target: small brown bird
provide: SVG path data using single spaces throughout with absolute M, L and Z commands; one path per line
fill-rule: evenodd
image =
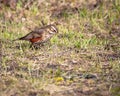
M 40 28 L 38 28 L 33 31 L 29 33 L 23 37 L 13 40 L 13 41 L 20 40 L 25 40 L 31 42 L 33 44 L 38 44 L 36 43 L 40 44 L 38 43 L 43 43 L 49 40 L 51 37 L 57 33 L 58 33 L 58 30 L 54 24 L 49 24 L 51 25 L 47 25 Z

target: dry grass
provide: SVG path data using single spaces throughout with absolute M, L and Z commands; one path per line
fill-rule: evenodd
M 2 63 L 0 65 L 0 95 L 3 96 L 51 96 L 61 96 L 61 94 L 64 96 L 74 96 L 75 93 L 78 96 L 119 96 L 119 92 L 120 88 L 119 84 L 120 80 L 119 73 L 120 75 L 120 32 L 119 34 L 120 26 L 120 4 L 119 0 L 113 1 L 104 1 L 96 3 L 96 0 L 92 3 L 90 1 L 89 3 L 81 2 L 84 4 L 80 4 L 81 0 L 67 1 L 59 4 L 50 0 L 50 2 L 44 1 L 39 5 L 37 1 L 32 4 L 28 10 L 27 9 L 23 10 L 21 2 L 18 3 L 16 11 L 14 11 L 9 8 L 4 6 L 0 14 L 0 25 L 1 29 L 0 36 L 0 59 Z M 33 29 L 37 26 L 42 26 L 41 21 L 42 19 L 46 24 L 50 24 L 52 22 L 59 22 L 62 24 L 57 26 L 59 30 L 59 33 L 43 46 L 38 49 L 31 49 L 29 42 L 22 41 L 12 42 L 12 40 L 25 35 L 32 29 Z M 68 7 L 67 2 L 69 5 Z

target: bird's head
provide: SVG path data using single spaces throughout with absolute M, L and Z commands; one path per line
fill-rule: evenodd
M 51 28 L 50 28 L 53 33 L 58 33 L 58 30 L 56 26 L 55 25 L 51 25 Z

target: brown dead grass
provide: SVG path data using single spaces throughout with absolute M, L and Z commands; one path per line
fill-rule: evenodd
M 99 0 L 91 0 L 94 2 L 90 2 L 79 0 L 73 0 L 67 1 L 60 3 L 60 1 L 44 1 L 40 3 L 34 2 L 25 9 L 22 8 L 19 2 L 15 11 L 12 10 L 4 6 L 0 14 L 1 21 L 0 22 L 1 31 L 0 36 L 1 39 L 0 44 L 0 58 L 1 62 L 0 69 L 0 95 L 3 96 L 37 96 L 35 95 L 42 96 L 75 96 L 73 95 L 80 96 L 78 95 L 87 96 L 113 96 L 111 95 L 119 96 L 119 77 L 120 61 L 119 32 L 120 26 L 119 19 L 119 6 L 118 2 L 111 1 L 111 2 Z M 23 41 L 12 42 L 12 40 L 22 36 L 26 34 L 37 26 L 43 26 L 40 20 L 43 20 L 45 24 L 49 24 L 56 21 L 62 23 L 58 27 L 60 33 L 55 36 L 48 42 L 38 49 L 30 48 L 30 43 Z

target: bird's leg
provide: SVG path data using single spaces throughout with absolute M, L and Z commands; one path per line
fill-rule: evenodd
M 33 47 L 33 43 L 31 43 L 30 48 L 32 48 L 33 50 L 34 45 Z
M 39 49 L 40 48 L 40 44 L 38 43 L 32 43 L 31 46 L 32 49 Z
M 45 23 L 42 19 L 41 22 L 44 27 L 45 25 Z

